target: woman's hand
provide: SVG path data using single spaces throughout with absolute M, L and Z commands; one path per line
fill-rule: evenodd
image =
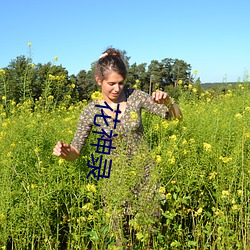
M 160 91 L 156 91 L 158 92 L 154 92 L 153 91 L 152 96 L 153 101 L 159 104 L 164 104 L 169 105 L 167 104 L 171 103 L 171 100 L 168 94 L 168 93 Z
M 72 161 L 76 159 L 77 159 L 80 154 L 80 152 L 75 148 L 72 145 L 58 141 L 55 146 L 53 150 L 53 154 L 64 159 L 68 161 Z

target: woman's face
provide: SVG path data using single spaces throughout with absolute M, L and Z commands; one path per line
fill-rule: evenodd
M 99 77 L 96 77 L 96 83 L 102 87 L 102 92 L 104 100 L 109 100 L 113 102 L 118 101 L 120 94 L 121 94 L 124 87 L 124 79 L 121 75 L 116 72 L 112 71 L 110 71 L 107 75 L 106 80 L 105 78 L 102 82 Z

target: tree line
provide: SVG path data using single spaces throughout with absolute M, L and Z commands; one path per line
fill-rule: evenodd
M 71 102 L 76 102 L 84 100 L 90 101 L 92 92 L 100 90 L 94 79 L 94 71 L 95 61 L 91 65 L 91 69 L 87 71 L 83 69 L 76 75 L 69 75 L 67 69 L 59 65 L 55 65 L 55 62 L 50 62 L 43 64 L 40 63 L 36 64 L 33 63 L 31 57 L 26 57 L 22 55 L 11 61 L 8 66 L 0 70 L 0 94 L 5 103 L 12 100 L 18 103 L 28 99 L 36 101 L 40 98 L 45 98 L 52 97 L 58 102 L 62 101 L 67 97 L 71 99 Z M 196 82 L 200 82 L 199 78 L 196 80 L 191 71 L 191 65 L 182 60 L 169 58 L 165 58 L 160 61 L 154 60 L 148 65 L 145 63 L 138 64 L 134 63 L 130 65 L 129 61 L 130 59 L 124 50 L 123 53 L 128 70 L 128 77 L 126 81 L 126 86 L 135 88 L 134 84 L 139 89 L 149 93 L 158 89 L 165 91 L 168 86 L 174 87 L 181 83 L 184 86 Z

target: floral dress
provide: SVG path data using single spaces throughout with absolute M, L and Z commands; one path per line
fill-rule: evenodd
M 156 171 L 155 164 L 149 153 L 149 148 L 145 142 L 147 149 L 141 151 L 143 154 L 142 158 L 138 152 L 144 140 L 143 136 L 142 109 L 146 110 L 165 119 L 169 119 L 169 114 L 167 106 L 163 104 L 158 104 L 154 102 L 150 95 L 142 91 L 134 89 L 125 89 L 126 101 L 126 108 L 116 124 L 116 128 L 114 131 L 114 117 L 104 119 L 101 115 L 101 108 L 94 105 L 100 105 L 100 102 L 93 101 L 86 106 L 82 112 L 79 120 L 78 127 L 72 142 L 73 146 L 80 151 L 84 146 L 91 131 L 95 131 L 103 133 L 103 129 L 110 136 L 113 129 L 113 136 L 116 132 L 117 136 L 112 137 L 112 146 L 117 147 L 112 150 L 111 156 L 119 158 L 120 164 L 112 164 L 111 177 L 102 181 L 102 195 L 104 202 L 105 209 L 113 213 L 118 210 L 113 208 L 117 206 L 114 202 L 117 199 L 122 212 L 112 215 L 113 220 L 111 224 L 114 232 L 117 232 L 119 227 L 125 228 L 128 234 L 129 228 L 128 220 L 123 226 L 119 225 L 121 217 L 132 218 L 137 214 L 141 214 L 142 219 L 148 220 L 152 217 L 151 221 L 157 221 L 159 217 L 159 203 L 158 182 L 157 178 L 153 178 L 152 170 Z M 140 157 L 138 161 L 134 161 L 135 157 Z M 104 116 L 108 116 L 103 109 Z M 151 231 L 149 225 L 147 230 Z
M 123 146 L 127 150 L 127 154 L 136 154 L 136 150 L 140 144 L 140 143 L 143 138 L 143 128 L 141 112 L 143 108 L 144 109 L 154 114 L 167 119 L 169 118 L 169 114 L 167 106 L 163 104 L 158 104 L 153 101 L 150 95 L 142 91 L 134 89 L 125 89 L 126 101 L 126 106 L 125 110 L 120 119 L 116 124 L 116 129 L 114 129 L 114 122 L 112 117 L 106 118 L 107 124 L 102 116 L 95 116 L 101 114 L 100 107 L 94 106 L 100 104 L 96 101 L 89 103 L 82 112 L 78 123 L 78 127 L 72 142 L 72 146 L 73 146 L 80 151 L 84 146 L 89 135 L 92 130 L 102 132 L 102 128 L 107 135 L 111 135 L 111 130 L 113 130 L 113 136 L 116 132 L 117 136 L 113 137 L 114 145 L 119 141 L 123 143 L 118 144 Z M 102 108 L 104 112 L 105 116 L 105 110 L 106 109 Z M 100 126 L 94 126 L 94 120 L 96 125 Z

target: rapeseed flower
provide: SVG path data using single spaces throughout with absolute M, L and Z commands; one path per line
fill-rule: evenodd
M 223 190 L 222 193 L 222 197 L 224 198 L 230 195 L 230 191 L 228 190 Z
M 197 216 L 201 215 L 203 211 L 203 208 L 201 206 L 195 213 L 194 215 Z
M 239 210 L 239 206 L 237 204 L 233 204 L 232 209 L 232 210 L 236 211 Z
M 237 190 L 237 193 L 240 197 L 243 193 L 243 191 L 241 190 Z
M 96 91 L 91 94 L 91 99 L 94 101 L 99 101 L 103 99 L 103 96 L 101 92 L 100 91 Z
M 166 195 L 166 199 L 169 200 L 172 198 L 172 194 L 171 193 L 167 193 Z
M 130 114 L 130 117 L 132 121 L 136 121 L 138 118 L 138 114 L 136 112 L 132 111 Z
M 28 47 L 31 47 L 32 45 L 32 43 L 30 42 L 28 42 Z
M 86 187 L 87 191 L 94 193 L 96 192 L 96 186 L 92 184 L 87 184 Z
M 220 156 L 219 158 L 224 164 L 225 162 L 225 164 L 230 162 L 231 160 L 232 162 L 232 157 L 226 157 Z
M 167 127 L 168 129 L 168 123 L 165 119 L 162 123 L 162 127 L 166 129 Z
M 169 136 L 169 139 L 173 141 L 176 141 L 177 140 L 177 136 L 176 135 L 173 135 Z
M 208 178 L 210 180 L 214 179 L 216 177 L 217 173 L 218 172 L 213 171 L 215 172 L 211 172 Z
M 182 80 L 178 80 L 178 84 L 181 85 L 183 84 L 183 81 Z
M 165 187 L 162 187 L 162 185 L 159 189 L 159 193 L 163 193 L 162 194 L 166 193 L 166 191 Z
M 161 163 L 162 161 L 162 159 L 160 155 L 156 155 L 156 159 L 155 160 L 157 164 Z
M 5 75 L 5 70 L 4 69 L 0 69 L 0 75 Z
M 241 120 L 242 119 L 242 115 L 239 113 L 238 112 L 235 116 L 235 117 L 237 120 Z
M 58 56 L 55 56 L 54 59 L 54 61 L 58 61 Z
M 1 213 L 0 216 L 0 221 L 5 219 L 5 215 Z
M 176 162 L 175 157 L 173 155 L 169 160 L 168 158 L 168 162 L 172 165 Z
M 208 152 L 211 152 L 212 151 L 212 147 L 211 144 L 204 142 L 203 145 L 204 150 Z

